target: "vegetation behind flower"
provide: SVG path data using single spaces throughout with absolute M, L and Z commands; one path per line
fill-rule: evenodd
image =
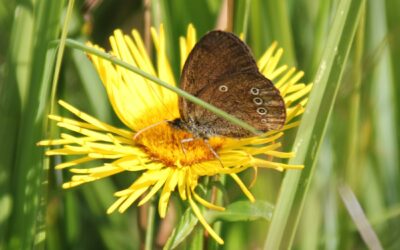
M 365 248 L 380 242 L 383 248 L 399 249 L 398 206 L 399 196 L 398 147 L 399 143 L 397 130 L 399 102 L 397 96 L 399 73 L 395 68 L 398 64 L 397 47 L 400 35 L 397 30 L 399 5 L 396 0 L 380 1 L 347 0 L 314 2 L 313 1 L 234 1 L 233 27 L 236 34 L 243 32 L 257 59 L 275 39 L 285 50 L 281 62 L 306 70 L 305 82 L 315 82 L 294 147 L 297 156 L 289 161 L 293 164 L 306 164 L 302 171 L 288 171 L 281 183 L 281 172 L 258 170 L 258 181 L 250 190 L 257 199 L 255 203 L 249 203 L 229 176 L 226 180 L 223 203 L 217 198 L 217 204 L 224 204 L 225 212 L 204 209 L 203 214 L 208 222 L 224 220 L 221 230 L 215 223 L 215 229 L 225 242 L 224 247 L 245 249 L 264 245 L 265 249 L 288 248 L 310 249 L 328 247 L 346 249 Z M 75 41 L 92 41 L 109 50 L 108 37 L 116 27 L 122 27 L 125 34 L 136 26 L 144 36 L 144 45 L 154 52 L 143 27 L 142 20 L 148 20 L 157 27 L 164 21 L 168 56 L 173 74 L 178 77 L 180 67 L 179 36 L 186 33 L 187 23 L 193 21 L 199 35 L 213 29 L 221 9 L 220 1 L 152 1 L 152 8 L 148 9 L 125 0 L 120 4 L 108 4 L 106 0 L 96 7 L 92 5 L 83 7 L 78 2 L 73 9 L 76 13 L 65 12 L 65 1 L 34 1 L 28 4 L 9 0 L 0 13 L 0 83 L 1 116 L 0 127 L 2 143 L 0 153 L 0 249 L 25 249 L 44 246 L 49 249 L 75 248 L 96 249 L 126 249 L 139 247 L 139 243 L 148 241 L 138 226 L 147 223 L 137 223 L 137 209 L 133 207 L 122 214 L 115 213 L 104 217 L 104 212 L 116 200 L 111 194 L 127 187 L 140 176 L 132 171 L 68 190 L 60 190 L 61 184 L 70 180 L 69 171 L 55 171 L 42 162 L 44 148 L 35 145 L 38 140 L 45 138 L 56 138 L 60 133 L 51 129 L 52 135 L 41 134 L 47 118 L 48 96 L 54 64 L 55 40 L 59 38 L 60 23 L 69 18 L 73 21 L 62 29 Z M 101 82 L 83 51 L 68 40 L 61 71 L 55 71 L 55 79 L 60 76 L 57 96 L 95 118 L 119 128 L 127 128 L 114 115 Z M 189 232 L 182 229 L 199 222 L 190 209 L 185 212 L 187 202 L 181 202 L 178 189 L 172 196 L 167 215 L 183 215 L 178 218 L 171 217 L 146 224 L 158 226 L 154 241 L 159 246 L 169 234 L 168 226 L 178 221 L 179 237 Z M 201 226 L 195 228 L 189 241 L 180 246 L 215 249 L 215 241 L 198 241 L 203 235 Z M 253 178 L 253 171 L 249 170 L 238 175 L 247 186 Z M 92 161 L 72 168 L 96 167 L 101 161 Z M 71 113 L 62 108 L 51 113 L 73 118 Z M 371 225 L 369 230 L 357 227 L 360 218 Z M 237 218 L 258 219 L 253 222 L 226 222 Z M 358 218 L 351 218 L 357 201 L 363 211 L 357 211 Z M 285 131 L 285 145 L 292 140 L 293 133 Z M 204 196 L 202 182 L 195 191 Z M 243 211 L 251 211 L 253 217 L 243 216 Z M 263 203 L 261 199 L 271 201 L 276 207 Z M 143 212 L 156 210 L 141 206 Z M 61 157 L 51 157 L 58 165 Z M 62 157 L 68 161 L 74 157 Z M 210 185 L 216 183 L 210 178 Z

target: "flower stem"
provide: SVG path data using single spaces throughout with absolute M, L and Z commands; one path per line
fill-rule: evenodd
M 203 227 L 196 227 L 194 231 L 192 241 L 191 241 L 189 249 L 196 250 L 200 250 L 204 249 L 204 231 Z
M 223 195 L 222 191 L 218 189 L 215 185 L 213 185 L 211 193 L 211 202 L 217 205 L 223 206 Z M 222 221 L 218 221 L 214 223 L 213 228 L 215 232 L 219 235 L 221 235 L 222 227 L 223 224 Z M 221 175 L 219 176 L 215 176 L 214 180 L 217 181 L 219 177 L 219 181 L 221 184 L 221 186 L 225 186 L 226 180 L 226 175 Z M 219 249 L 219 245 L 215 241 L 211 241 L 209 244 L 209 249 Z
M 147 250 L 149 250 L 153 249 L 154 233 L 154 228 L 155 212 L 155 208 L 154 201 L 150 201 L 149 204 L 147 218 L 147 224 L 145 241 L 145 245 L 144 249 Z

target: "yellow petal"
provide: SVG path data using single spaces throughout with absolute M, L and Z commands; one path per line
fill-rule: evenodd
M 146 186 L 145 187 L 135 190 L 120 206 L 118 210 L 121 213 L 125 212 L 125 210 L 129 208 L 145 191 L 150 187 Z
M 159 199 L 159 213 L 161 218 L 163 218 L 165 217 L 171 193 L 175 188 L 178 182 L 178 180 L 179 170 L 174 170 L 170 175 L 164 187 Z
M 160 172 L 159 179 L 147 195 L 139 202 L 138 206 L 140 206 L 147 202 L 160 188 L 164 185 L 167 179 L 171 174 L 173 171 L 169 170 L 171 169 L 166 168 L 165 171 Z
M 91 161 L 94 159 L 90 157 L 81 157 L 81 158 L 73 160 L 66 162 L 61 163 L 55 166 L 55 169 L 61 169 L 77 165 L 86 162 Z
M 255 200 L 254 196 L 251 193 L 244 184 L 239 177 L 235 174 L 230 174 L 230 175 L 235 181 L 239 186 L 243 192 L 248 198 L 251 202 L 254 202 Z
M 197 201 L 204 206 L 208 208 L 213 209 L 219 211 L 225 211 L 225 208 L 211 203 L 207 201 L 202 198 L 196 193 L 193 190 L 192 193 L 194 197 L 196 200 Z
M 207 222 L 203 216 L 202 215 L 200 210 L 193 200 L 192 199 L 190 193 L 189 194 L 189 202 L 191 206 L 194 213 L 208 233 L 220 244 L 224 244 L 224 242 L 217 234 Z

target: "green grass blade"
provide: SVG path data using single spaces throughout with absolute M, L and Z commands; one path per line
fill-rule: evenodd
M 61 66 L 64 53 L 65 45 L 65 41 L 67 37 L 69 23 L 70 23 L 72 17 L 72 13 L 75 0 L 69 0 L 67 9 L 66 18 L 63 27 L 61 35 L 59 47 L 57 51 L 56 63 L 54 71 L 54 75 L 52 83 L 51 93 L 50 108 L 50 114 L 53 114 L 56 103 L 56 91 L 57 89 Z
M 163 249 L 165 250 L 172 249 L 176 248 L 180 244 L 188 237 L 198 223 L 198 219 L 193 213 L 192 209 L 188 208 L 183 214 L 174 229 L 166 243 Z
M 386 0 L 386 11 L 387 15 L 386 16 L 387 20 L 389 37 L 390 37 L 389 42 L 391 53 L 390 60 L 391 58 L 392 64 L 391 62 L 393 82 L 398 83 L 400 82 L 400 71 L 398 70 L 398 66 L 400 62 L 400 33 L 399 29 L 400 17 L 399 13 L 400 5 L 400 1 L 396 0 Z M 393 84 L 393 86 L 395 93 L 396 111 L 397 124 L 400 124 L 400 84 Z M 400 145 L 400 133 L 397 133 L 397 141 L 399 147 Z
M 31 32 L 22 32 L 16 29 L 15 44 L 11 43 L 14 50 L 22 50 L 29 60 L 25 61 L 26 73 L 23 79 L 17 77 L 15 82 L 10 82 L 6 84 L 17 84 L 22 94 L 20 101 L 21 111 L 20 126 L 18 130 L 17 148 L 14 152 L 13 174 L 10 184 L 13 205 L 13 209 L 9 222 L 8 234 L 6 239 L 7 249 L 29 249 L 33 247 L 39 248 L 44 247 L 45 232 L 44 219 L 45 210 L 44 197 L 44 191 L 46 184 L 44 179 L 45 171 L 43 164 L 43 149 L 37 147 L 36 142 L 43 138 L 44 117 L 46 113 L 46 104 L 50 81 L 46 76 L 53 69 L 52 52 L 48 50 L 49 43 L 58 37 L 60 18 L 64 1 L 37 1 L 28 6 L 21 3 L 18 11 L 23 11 L 27 14 L 17 18 L 26 18 L 26 20 L 20 20 L 21 28 L 27 27 Z
M 399 150 L 395 135 L 398 134 L 398 125 L 395 120 L 396 114 L 396 100 L 398 97 L 392 93 L 398 84 L 393 78 L 397 69 L 392 70 L 390 56 L 388 47 L 384 48 L 376 66 L 372 72 L 371 76 L 372 84 L 371 88 L 374 102 L 372 113 L 372 120 L 376 131 L 374 137 L 376 145 L 375 153 L 377 156 L 377 163 L 381 166 L 385 166 L 380 171 L 382 176 L 384 176 L 385 181 L 382 185 L 386 194 L 387 204 L 398 204 L 399 200 L 399 190 L 400 186 L 398 181 L 400 176 L 399 167 Z M 381 41 L 385 40 L 387 32 L 386 15 L 383 2 L 370 2 L 368 6 L 376 11 L 369 13 L 369 20 L 371 20 L 369 29 L 370 45 L 373 47 L 379 47 Z
M 291 247 L 296 230 L 299 218 L 311 180 L 320 146 L 326 130 L 326 126 L 330 116 L 335 100 L 340 81 L 357 26 L 359 22 L 360 11 L 364 3 L 364 0 L 342 0 L 339 4 L 338 10 L 332 25 L 320 66 L 315 78 L 314 87 L 310 95 L 310 100 L 298 131 L 294 145 L 294 150 L 297 155 L 288 162 L 292 164 L 304 164 L 306 168 L 302 171 L 288 171 L 285 176 L 268 234 L 264 249 L 287 249 Z
M 288 11 L 287 2 L 279 0 L 267 0 L 266 3 L 266 9 L 269 29 L 271 30 L 271 34 L 273 39 L 278 41 L 280 46 L 286 50 L 282 58 L 282 63 L 292 65 L 296 64 L 292 34 L 289 15 Z
M 235 1 L 234 12 L 234 26 L 233 24 L 234 29 L 234 33 L 238 35 L 243 34 L 243 40 L 246 41 L 248 27 L 250 10 L 252 0 L 237 0 L 239 1 Z
M 7 242 L 6 235 L 8 232 L 8 221 L 11 215 L 13 204 L 14 203 L 11 185 L 11 178 L 13 170 L 14 159 L 14 155 L 17 145 L 17 136 L 21 111 L 21 103 L 20 90 L 18 86 L 18 81 L 26 83 L 27 73 L 25 62 L 30 60 L 29 56 L 24 57 L 24 52 L 26 52 L 23 48 L 27 49 L 29 44 L 27 39 L 21 35 L 20 31 L 24 31 L 26 36 L 32 33 L 32 26 L 24 25 L 30 22 L 32 17 L 27 10 L 19 8 L 19 15 L 14 21 L 11 32 L 10 47 L 7 48 L 8 54 L 4 65 L 2 65 L 4 71 L 0 76 L 0 110 L 1 114 L 0 125 L 0 139 L 2 142 L 0 145 L 0 204 L 2 209 L 0 217 L 0 249 L 5 249 Z M 7 44 L 4 40 L 3 44 Z
M 245 200 L 245 201 L 241 200 L 241 201 L 234 202 L 227 205 L 225 211 L 220 211 L 208 210 L 205 215 L 205 218 L 210 222 L 214 222 L 218 220 L 231 222 L 238 221 L 251 221 L 263 219 L 263 220 L 270 221 L 273 213 L 274 207 L 273 205 L 266 201 L 261 200 L 257 200 L 253 202 Z
M 317 69 L 319 65 L 318 64 L 324 50 L 324 48 L 329 31 L 330 20 L 329 15 L 332 11 L 331 8 L 332 4 L 332 0 L 328 0 L 324 1 L 319 1 L 318 15 L 315 22 L 314 35 L 313 39 L 307 40 L 310 45 L 306 48 L 309 50 L 303 53 L 305 58 L 310 57 L 308 61 L 299 58 L 299 62 L 303 61 L 306 66 L 305 71 L 310 77 L 315 75 Z M 299 10 L 299 16 L 294 18 L 301 18 L 301 15 L 303 15 L 303 11 Z M 303 30 L 297 32 L 302 32 L 308 34 Z M 315 2 L 310 2 L 311 6 Z M 307 52 L 312 55 L 307 56 Z M 303 55 L 301 54 L 297 56 L 303 57 Z M 303 35 L 302 33 L 298 35 Z
M 256 58 L 260 57 L 264 53 L 266 49 L 273 41 L 277 41 L 282 48 L 284 48 L 285 52 L 282 57 L 281 62 L 290 65 L 295 65 L 296 59 L 294 49 L 292 34 L 288 9 L 286 1 L 272 0 L 265 1 L 261 0 L 250 0 L 249 28 L 247 37 L 252 51 Z

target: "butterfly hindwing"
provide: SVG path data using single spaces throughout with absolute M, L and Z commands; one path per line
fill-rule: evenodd
M 261 131 L 275 130 L 281 128 L 285 122 L 286 112 L 284 101 L 279 92 L 269 80 L 259 73 L 239 73 L 215 82 L 215 83 L 199 92 L 198 97 L 251 125 Z M 198 123 L 199 127 L 209 127 L 212 134 L 233 137 L 245 137 L 253 135 L 249 131 L 226 120 L 205 109 L 196 104 L 192 113 L 193 117 Z

